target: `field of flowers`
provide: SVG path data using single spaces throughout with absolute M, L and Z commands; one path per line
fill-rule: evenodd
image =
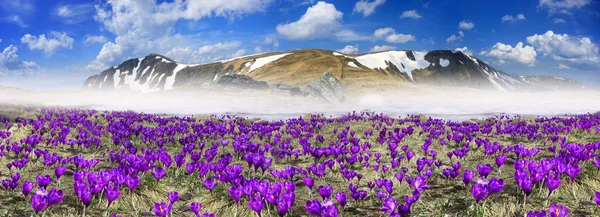
M 280 121 L 268 121 L 239 118 L 226 115 L 206 117 L 181 117 L 124 112 L 61 108 L 0 107 L 0 216 L 309 216 L 600 216 L 600 113 L 548 118 L 506 116 L 462 122 L 445 121 L 417 115 L 399 118 L 365 112 L 349 114 L 336 118 L 311 115 Z

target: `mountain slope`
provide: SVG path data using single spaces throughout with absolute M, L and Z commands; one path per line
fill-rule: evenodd
M 452 51 L 388 51 L 355 55 L 347 55 L 333 51 L 313 49 L 259 54 L 211 63 L 198 65 L 186 65 L 157 54 L 152 54 L 143 58 L 127 60 L 118 66 L 112 67 L 87 79 L 82 88 L 88 90 L 125 90 L 149 92 L 214 84 L 220 76 L 234 74 L 244 74 L 261 81 L 265 81 L 271 84 L 280 83 L 299 87 L 303 87 L 326 72 L 332 73 L 348 89 L 359 89 L 366 88 L 383 90 L 413 83 L 420 84 L 466 87 L 504 91 L 561 90 L 567 86 L 569 90 L 581 88 L 582 84 L 572 80 L 548 76 L 540 77 L 514 76 L 495 69 L 475 57 Z

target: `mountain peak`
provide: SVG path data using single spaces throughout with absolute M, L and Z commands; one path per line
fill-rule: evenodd
M 567 80 L 551 77 L 543 79 L 527 78 L 511 75 L 490 66 L 483 61 L 459 51 L 441 50 L 426 51 L 398 50 L 349 55 L 336 51 L 317 49 L 307 49 L 290 51 L 258 54 L 205 64 L 189 65 L 179 63 L 163 55 L 152 53 L 145 57 L 126 61 L 116 67 L 112 67 L 97 75 L 92 76 L 85 81 L 84 89 L 94 90 L 117 90 L 121 89 L 146 92 L 169 90 L 186 86 L 211 85 L 216 84 L 219 77 L 226 75 L 240 74 L 249 76 L 256 80 L 263 81 L 273 84 L 279 83 L 299 87 L 303 87 L 326 71 L 337 77 L 343 85 L 357 89 L 372 88 L 396 88 L 403 83 L 425 84 L 439 86 L 453 86 L 504 91 L 526 91 L 538 89 L 546 84 L 561 88 Z M 544 85 L 536 85 L 543 81 Z

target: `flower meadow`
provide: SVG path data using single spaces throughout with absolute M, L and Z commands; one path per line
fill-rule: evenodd
M 396 118 L 369 112 L 353 112 L 340 117 L 310 115 L 278 121 L 267 121 L 224 115 L 205 117 L 182 117 L 128 112 L 46 107 L 0 110 L 0 216 L 309 216 L 549 216 L 600 216 L 600 113 L 557 117 L 527 117 L 500 115 L 489 119 L 454 122 L 414 115 Z

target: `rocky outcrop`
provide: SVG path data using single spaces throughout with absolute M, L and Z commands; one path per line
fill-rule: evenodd
M 269 86 L 266 82 L 262 81 L 257 81 L 246 75 L 234 74 L 232 75 L 224 75 L 220 77 L 217 79 L 217 83 L 219 86 L 234 87 L 248 89 L 255 89 L 260 90 L 269 88 Z
M 341 84 L 338 79 L 329 72 L 325 72 L 322 76 L 314 80 L 308 85 L 304 91 L 308 95 L 325 100 L 330 103 L 342 103 L 345 99 L 343 88 Z

